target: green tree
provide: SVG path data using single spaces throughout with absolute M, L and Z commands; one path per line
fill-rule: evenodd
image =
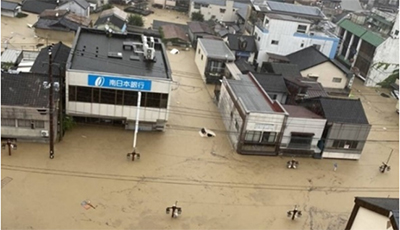
M 204 20 L 204 15 L 199 12 L 193 12 L 191 17 L 192 21 L 198 21 L 203 22 Z
M 385 88 L 389 88 L 393 82 L 394 84 L 397 78 L 398 80 L 399 78 L 399 64 L 393 64 L 389 63 L 379 62 L 372 66 L 374 68 L 377 70 L 381 69 L 386 70 L 391 66 L 395 66 L 395 68 L 392 72 L 386 79 L 379 83 L 377 84 L 380 86 Z
M 131 14 L 130 14 L 128 18 L 128 24 L 130 25 L 142 27 L 144 24 L 144 23 L 143 19 L 141 15 Z

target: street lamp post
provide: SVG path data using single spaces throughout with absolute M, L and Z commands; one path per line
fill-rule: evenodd
M 297 205 L 295 205 L 294 209 L 287 212 L 287 216 L 291 218 L 291 220 L 294 220 L 296 218 L 300 218 L 302 216 L 302 212 L 298 210 Z
M 9 156 L 11 156 L 11 151 L 12 149 L 15 150 L 17 149 L 17 145 L 14 143 L 9 139 L 7 139 L 7 142 L 2 144 L 2 149 L 6 149 L 5 148 L 7 145 L 8 147 Z
M 176 218 L 181 214 L 182 210 L 182 208 L 177 206 L 177 202 L 179 201 L 176 201 L 175 204 L 170 207 L 167 207 L 166 210 L 166 214 L 170 214 L 168 213 L 172 212 L 171 217 L 172 218 Z

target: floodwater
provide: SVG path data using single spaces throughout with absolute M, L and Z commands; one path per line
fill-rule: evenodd
M 182 51 L 178 55 L 167 54 L 173 71 L 174 88 L 172 95 L 170 116 L 167 129 L 163 132 L 138 132 L 137 146 L 142 158 L 134 162 L 126 160 L 126 154 L 132 150 L 133 132 L 118 127 L 87 125 L 78 125 L 68 132 L 62 142 L 55 144 L 55 159 L 48 159 L 48 144 L 18 143 L 18 148 L 9 157 L 7 151 L 2 150 L 2 179 L 9 182 L 2 184 L 2 229 L 246 229 L 344 229 L 354 204 L 354 196 L 398 197 L 399 177 L 398 116 L 395 110 L 396 100 L 382 97 L 375 89 L 363 87 L 357 80 L 352 93 L 355 98 L 361 98 L 369 120 L 374 125 L 360 161 L 300 158 L 299 169 L 287 169 L 285 164 L 288 158 L 282 157 L 243 156 L 235 153 L 229 141 L 212 95 L 213 87 L 204 84 L 194 63 L 194 50 Z M 177 200 L 183 214 L 174 220 L 164 212 L 167 207 L 173 205 Z M 377 170 L 381 163 L 387 160 L 391 149 L 395 149 L 388 164 L 393 168 L 384 175 Z M 292 221 L 286 215 L 297 204 L 304 216 Z M 202 138 L 198 132 L 203 126 L 216 132 L 216 137 Z M 155 16 L 185 21 L 188 18 L 171 17 L 171 12 L 166 11 Z M 90 201 L 95 208 L 85 209 L 81 206 L 82 201 Z M 337 171 L 332 171 L 335 161 L 338 165 Z

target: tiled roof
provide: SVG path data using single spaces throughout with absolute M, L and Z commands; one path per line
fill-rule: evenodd
M 311 102 L 316 102 L 320 104 L 323 111 L 324 116 L 329 122 L 333 122 L 355 124 L 369 124 L 360 99 L 339 98 L 320 97 L 316 98 L 304 99 L 304 103 Z
M 311 111 L 306 108 L 302 106 L 296 105 L 282 105 L 287 112 L 289 113 L 289 117 L 293 117 L 308 118 L 318 119 L 322 119 L 324 118 L 320 116 Z
M 1 73 L 1 102 L 2 106 L 19 106 L 41 108 L 48 108 L 48 97 L 49 93 L 48 89 L 44 89 L 43 84 L 44 81 L 48 81 L 48 76 L 46 75 L 27 73 L 12 74 L 6 73 Z M 54 93 L 54 101 L 58 100 L 58 93 Z M 59 81 L 55 77 L 52 81 Z
M 284 79 L 281 75 L 265 73 L 252 73 L 259 83 L 264 89 L 267 93 L 275 93 L 273 92 L 282 93 L 286 93 L 288 92 Z
M 212 35 L 214 34 L 212 30 L 208 25 L 208 24 L 204 22 L 192 21 L 193 22 L 188 22 L 189 30 L 191 30 L 192 33 L 206 33 Z
M 57 64 L 64 68 L 68 58 L 71 49 L 67 46 L 60 42 L 53 46 L 52 53 L 52 62 Z M 42 48 L 33 65 L 30 72 L 35 73 L 48 74 L 48 67 L 49 66 L 44 63 L 48 63 L 49 59 L 48 51 L 48 47 L 44 47 L 46 48 Z M 52 69 L 53 75 L 59 76 L 62 75 L 65 70 L 63 71 L 58 68 L 54 66 L 53 67 Z
M 293 53 L 292 53 L 286 56 L 290 61 L 290 63 L 295 64 L 297 64 L 299 68 L 301 71 L 312 67 L 318 65 L 327 61 L 329 61 L 329 58 L 319 51 L 313 46 L 310 46 L 303 49 Z
M 188 25 L 175 23 L 163 21 L 155 20 L 153 20 L 152 27 L 153 29 L 157 31 L 164 25 L 174 25 L 179 27 L 186 33 L 188 33 L 189 27 L 188 29 Z
M 32 13 L 39 14 L 43 12 L 44 10 L 49 9 L 55 9 L 57 6 L 56 2 L 54 0 L 53 2 L 49 1 L 31 0 L 25 0 L 27 1 L 23 1 L 21 10 L 24 11 Z
M 164 25 L 161 27 L 163 32 L 164 38 L 165 39 L 179 39 L 182 41 L 190 42 L 184 31 L 179 27 L 178 26 L 169 24 L 170 25 Z
M 16 9 L 17 6 L 18 8 L 19 4 L 14 2 L 4 1 L 2 0 L 1 3 L 1 9 L 4 10 L 12 10 L 12 11 Z
M 113 15 L 114 15 L 122 20 L 127 20 L 128 16 L 128 14 L 122 10 L 117 7 L 113 7 L 113 8 L 106 10 L 102 11 L 99 17 L 99 18 L 108 16 Z
M 233 34 L 228 34 L 228 45 L 231 50 L 240 51 L 255 52 L 257 49 L 254 36 L 250 36 Z M 241 43 L 244 42 L 246 43 L 246 46 L 242 49 L 239 44 L 240 43 Z
M 90 19 L 76 15 L 76 14 L 69 12 L 65 10 L 46 10 L 41 13 L 39 18 L 37 22 L 32 26 L 35 28 L 64 31 L 76 31 L 81 26 L 88 26 L 90 23 Z
M 248 63 L 245 59 L 240 58 L 236 60 L 235 63 L 237 67 L 241 72 L 243 74 L 247 74 L 249 72 L 254 71 L 254 67 Z
M 302 77 L 302 76 L 298 67 L 297 64 L 285 63 L 265 62 L 264 62 L 262 66 L 263 71 L 265 71 L 269 73 L 281 74 L 283 77 L 292 78 L 298 77 Z
M 94 28 L 97 28 L 97 26 L 107 24 L 107 22 L 108 22 L 117 27 L 120 29 L 122 29 L 126 23 L 127 22 L 123 20 L 115 15 L 106 15 L 108 16 L 99 17 L 95 23 L 94 26 Z

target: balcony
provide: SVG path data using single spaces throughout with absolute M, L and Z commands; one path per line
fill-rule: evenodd
M 267 29 L 265 26 L 261 21 L 257 21 L 259 22 L 256 22 L 256 26 L 264 33 L 269 33 L 268 27 Z

